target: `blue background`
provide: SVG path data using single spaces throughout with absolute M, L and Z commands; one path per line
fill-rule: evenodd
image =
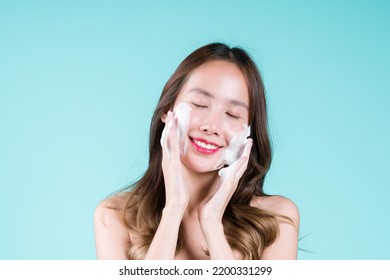
M 0 1 L 0 259 L 94 259 L 93 212 L 99 201 L 137 178 L 145 168 L 148 155 L 147 147 L 150 119 L 164 84 L 184 57 L 198 47 L 215 40 L 246 48 L 252 55 L 262 71 L 267 91 L 270 111 L 270 125 L 275 154 L 265 188 L 268 193 L 285 195 L 297 203 L 301 214 L 301 249 L 298 259 L 390 259 L 389 189 L 390 143 L 389 121 L 390 95 L 389 77 L 390 53 L 390 3 L 385 1 L 220 1 L 110 1 Z

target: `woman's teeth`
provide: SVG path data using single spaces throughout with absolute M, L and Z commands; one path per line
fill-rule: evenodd
M 193 139 L 195 140 L 193 140 L 195 144 L 201 147 L 209 150 L 213 150 L 218 149 L 218 147 L 214 145 L 210 144 L 207 144 L 201 141 L 197 140 Z

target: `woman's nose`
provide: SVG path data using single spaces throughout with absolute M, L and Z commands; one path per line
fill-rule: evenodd
M 220 135 L 220 130 L 222 125 L 219 120 L 219 116 L 216 114 L 210 114 L 212 113 L 208 114 L 207 115 L 206 117 L 205 115 L 201 124 L 200 129 L 208 134 L 211 134 Z

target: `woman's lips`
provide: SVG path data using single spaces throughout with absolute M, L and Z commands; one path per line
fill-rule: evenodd
M 218 152 L 221 147 L 218 145 L 201 138 L 192 138 L 190 137 L 191 142 L 193 146 L 194 146 L 196 150 L 202 153 L 208 154 L 212 154 Z

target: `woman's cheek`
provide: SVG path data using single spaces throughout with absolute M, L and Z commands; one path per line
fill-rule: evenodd
M 199 127 L 201 124 L 202 118 L 204 121 L 204 113 L 200 112 L 197 110 L 192 110 L 190 116 L 190 127 L 194 127 L 195 126 Z
M 228 142 L 236 135 L 243 132 L 248 126 L 248 124 L 244 122 L 240 122 L 238 121 L 234 123 L 230 123 L 226 125 L 225 124 L 225 129 L 224 129 L 226 137 L 228 141 Z

